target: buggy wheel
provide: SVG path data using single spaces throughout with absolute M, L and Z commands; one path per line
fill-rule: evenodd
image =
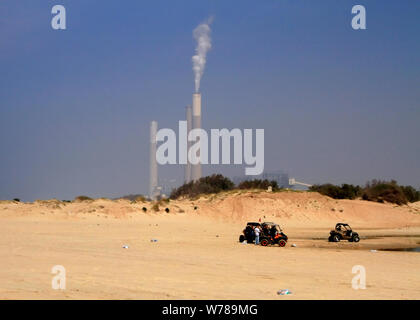
M 334 235 L 333 237 L 333 241 L 335 242 L 339 242 L 340 241 L 340 237 L 338 235 Z
M 284 240 L 280 240 L 279 242 L 279 246 L 282 247 L 286 246 L 286 241 Z
M 333 238 L 334 237 L 330 236 L 329 235 L 328 242 L 333 242 Z
M 260 244 L 263 246 L 268 246 L 269 243 L 267 239 L 262 239 L 264 240 L 261 240 Z
M 360 239 L 358 235 L 354 235 L 352 239 L 352 241 L 357 243 L 358 241 L 359 243 Z
M 239 240 L 239 242 L 244 242 L 245 240 L 245 236 L 244 235 L 240 235 Z

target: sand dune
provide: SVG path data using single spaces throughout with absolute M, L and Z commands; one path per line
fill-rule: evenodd
M 340 299 L 420 299 L 420 254 L 415 252 L 369 251 L 376 249 L 420 246 L 420 203 L 400 206 L 356 200 L 334 200 L 316 193 L 302 192 L 269 193 L 258 191 L 237 191 L 199 198 L 195 201 L 181 200 L 161 204 L 158 213 L 152 209 L 152 203 L 123 200 L 114 201 L 103 199 L 69 203 L 53 200 L 22 203 L 0 200 L 0 299 L 151 299 Z M 247 220 L 259 220 L 279 222 L 290 239 L 286 248 L 264 247 L 240 244 L 237 240 Z M 359 244 L 345 242 L 329 243 L 325 240 L 330 229 L 338 221 L 349 222 L 361 235 L 363 240 Z M 51 267 L 62 264 L 66 269 L 67 284 L 65 290 L 51 289 Z M 353 275 L 351 271 L 354 265 L 363 265 L 366 269 L 367 289 L 355 291 L 351 285 Z M 286 287 L 294 293 L 288 296 L 278 296 L 276 292 Z

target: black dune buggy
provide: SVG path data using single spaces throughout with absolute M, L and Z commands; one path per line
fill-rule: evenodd
M 359 242 L 360 238 L 358 233 L 353 231 L 349 225 L 345 223 L 337 223 L 334 229 L 330 231 L 330 235 L 328 239 L 329 242 L 338 242 L 341 240 L 347 240 L 350 242 Z
M 282 231 L 279 225 L 271 222 L 265 222 L 261 223 L 257 222 L 248 222 L 246 227 L 243 231 L 243 233 L 239 238 L 240 242 L 246 241 L 249 243 L 253 243 L 255 240 L 255 235 L 253 229 L 257 226 L 261 228 L 260 237 L 260 244 L 263 246 L 278 244 L 280 247 L 284 247 L 286 245 L 288 238 Z
M 255 226 L 261 227 L 261 223 L 257 222 L 248 222 L 244 230 L 243 229 L 243 234 L 241 234 L 239 238 L 239 242 L 244 242 L 246 239 L 247 243 L 253 243 L 255 240 L 255 235 L 253 230 Z

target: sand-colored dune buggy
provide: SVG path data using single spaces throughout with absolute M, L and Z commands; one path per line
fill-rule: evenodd
M 347 240 L 350 242 L 359 242 L 360 238 L 358 233 L 353 231 L 351 227 L 348 224 L 344 223 L 337 223 L 334 229 L 330 231 L 330 235 L 328 239 L 329 242 L 338 242 L 342 240 Z

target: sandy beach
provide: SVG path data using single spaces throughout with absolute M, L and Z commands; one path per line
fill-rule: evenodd
M 420 203 L 403 206 L 376 203 L 359 200 L 336 200 L 310 192 L 286 192 L 270 193 L 258 191 L 242 191 L 206 196 L 194 201 L 184 200 L 162 203 L 158 212 L 153 211 L 151 203 L 101 199 L 90 201 L 68 203 L 54 200 L 23 203 L 8 201 L 0 201 L 0 299 L 420 299 L 420 253 L 412 251 L 387 251 L 383 249 L 420 248 Z M 290 239 L 286 247 L 265 247 L 239 243 L 238 238 L 247 222 L 257 220 L 278 222 Z M 338 222 L 347 222 L 361 235 L 360 243 L 341 242 L 327 243 L 328 232 Z M 51 284 L 54 275 L 50 272 L 54 265 L 62 265 L 66 271 L 66 290 L 53 290 Z M 366 289 L 352 289 L 352 267 L 360 264 L 366 269 Z M 276 294 L 280 289 L 289 289 L 293 294 L 282 296 Z

